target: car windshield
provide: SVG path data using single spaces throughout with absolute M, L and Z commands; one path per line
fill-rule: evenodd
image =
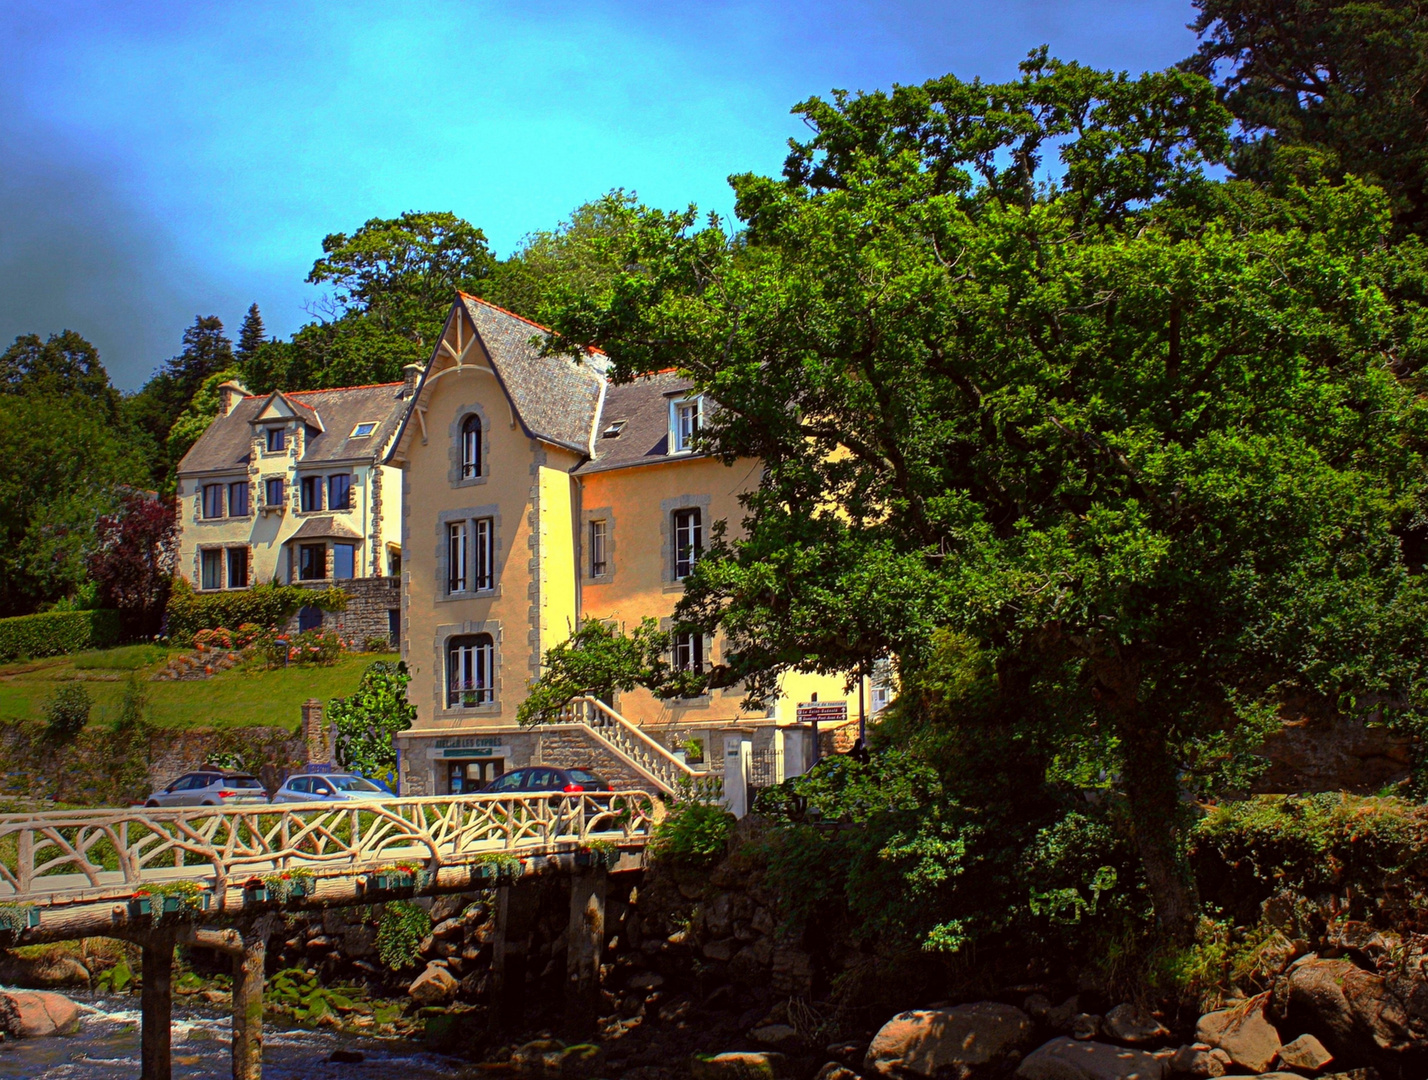
M 381 788 L 362 777 L 352 776 L 336 776 L 329 779 L 339 790 L 346 791 L 369 792 L 382 792 Z
M 236 789 L 255 789 L 263 787 L 261 783 L 257 778 L 249 776 L 230 776 L 224 778 L 224 782 L 225 786 Z
M 567 774 L 572 782 L 582 785 L 601 785 L 605 782 L 590 772 L 580 769 L 568 769 Z

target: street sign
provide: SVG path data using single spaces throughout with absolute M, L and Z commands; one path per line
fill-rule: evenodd
M 809 723 L 822 724 L 847 722 L 847 702 L 826 703 L 822 702 L 809 702 L 796 705 L 796 715 L 798 723 Z

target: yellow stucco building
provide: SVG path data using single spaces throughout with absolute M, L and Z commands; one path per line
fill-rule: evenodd
M 627 784 L 669 784 L 668 758 L 685 757 L 697 772 L 739 762 L 756 787 L 803 771 L 814 758 L 813 721 L 843 732 L 856 725 L 860 695 L 837 678 L 792 673 L 767 711 L 746 712 L 738 691 L 717 691 L 692 699 L 661 701 L 644 690 L 621 695 L 589 723 L 556 724 L 521 730 L 515 714 L 541 670 L 544 653 L 586 619 L 613 620 L 631 628 L 645 617 L 668 620 L 715 521 L 727 521 L 734 536 L 741 516 L 739 496 L 759 483 L 759 462 L 742 460 L 730 468 L 692 448 L 705 403 L 674 373 L 655 374 L 624 386 L 611 384 L 598 353 L 584 363 L 540 354 L 541 326 L 464 294 L 453 306 L 437 349 L 415 383 L 410 410 L 386 460 L 402 474 L 402 645 L 419 719 L 399 740 L 401 784 L 408 794 L 468 791 L 506 770 L 534 763 L 585 765 Z M 671 661 L 698 669 L 718 661 L 720 643 L 689 635 L 676 640 Z
M 325 625 L 363 642 L 375 638 L 395 638 L 399 625 L 401 473 L 384 463 L 407 411 L 413 386 L 400 383 L 251 396 L 238 382 L 221 386 L 219 413 L 181 461 L 177 471 L 180 527 L 178 571 L 200 591 L 235 590 L 270 581 L 321 588 L 337 584 L 351 596 L 347 612 L 325 615 L 307 607 L 295 618 L 301 629 Z

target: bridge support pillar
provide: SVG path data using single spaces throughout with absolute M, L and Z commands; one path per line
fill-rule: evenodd
M 142 941 L 141 1032 L 141 1080 L 171 1080 L 172 971 L 174 947 L 174 935 L 158 932 Z
M 567 1024 L 584 1029 L 591 1027 L 597 1019 L 600 1002 L 599 974 L 605 931 L 607 876 L 603 870 L 572 877 L 568 930 L 566 1009 Z
M 233 954 L 232 1039 L 232 1080 L 261 1080 L 262 1068 L 263 1017 L 263 997 L 267 938 L 271 930 L 272 916 L 265 916 L 246 928 L 242 935 L 241 949 Z

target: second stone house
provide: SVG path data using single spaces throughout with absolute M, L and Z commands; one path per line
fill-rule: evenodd
M 861 688 L 848 689 L 841 678 L 788 673 L 779 697 L 763 710 L 745 711 L 738 689 L 667 702 L 639 690 L 573 711 L 572 722 L 521 730 L 515 717 L 549 650 L 587 618 L 634 626 L 649 616 L 667 625 L 690 573 L 720 519 L 736 534 L 742 511 L 738 497 L 759 483 L 761 464 L 751 459 L 728 466 L 697 450 L 695 437 L 708 404 L 676 373 L 655 374 L 624 386 L 609 383 L 600 354 L 582 362 L 540 354 L 544 328 L 474 297 L 460 295 L 433 356 L 416 381 L 411 410 L 388 458 L 403 474 L 403 654 L 413 675 L 409 693 L 419 715 L 414 727 L 400 737 L 402 791 L 412 795 L 468 792 L 521 765 L 583 765 L 625 784 L 671 789 L 693 771 L 724 771 L 728 762 L 756 788 L 805 770 L 814 758 L 816 724 L 846 740 L 856 729 Z M 686 633 L 672 642 L 671 662 L 699 671 L 719 660 L 721 642 Z
M 408 407 L 412 385 L 401 383 L 254 395 L 236 382 L 221 385 L 219 413 L 178 465 L 180 524 L 179 572 L 201 591 L 239 590 L 270 581 L 319 588 L 336 585 L 349 592 L 348 610 L 326 616 L 315 607 L 304 607 L 295 618 L 295 629 L 332 628 L 363 643 L 373 639 L 398 640 L 401 559 L 401 474 L 384 463 Z

